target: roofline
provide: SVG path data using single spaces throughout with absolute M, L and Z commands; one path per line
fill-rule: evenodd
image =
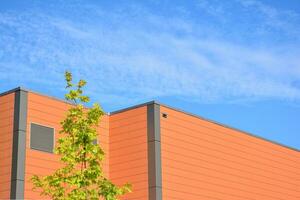
M 117 110 L 112 112 L 108 112 L 109 115 L 112 115 L 124 112 L 130 110 L 145 106 L 153 104 L 162 105 L 156 101 L 152 100 L 154 101 L 151 101 L 139 104 L 125 108 Z
M 46 95 L 42 93 L 30 90 L 26 88 L 22 87 L 17 87 L 15 88 L 2 93 L 0 93 L 0 97 L 8 94 L 13 93 L 17 91 L 23 91 L 28 92 L 42 96 L 58 101 L 72 105 L 75 105 L 71 102 L 63 99 L 60 99 L 60 98 L 48 95 Z
M 18 88 L 14 88 L 10 90 L 0 93 L 0 97 L 8 94 L 13 93 L 17 91 L 29 91 L 21 87 L 16 87 Z
M 293 147 L 268 139 L 265 138 L 249 132 L 236 128 L 221 123 L 201 116 L 196 114 L 179 109 L 153 100 L 154 101 L 151 101 L 132 106 L 122 109 L 111 112 L 105 113 L 108 115 L 112 115 L 124 112 L 130 110 L 149 105 L 151 104 L 155 104 L 166 107 L 173 110 L 201 119 L 217 125 L 223 126 L 223 127 L 235 130 L 244 134 L 261 139 L 266 141 L 295 151 L 300 152 L 300 150 L 294 147 Z M 62 102 L 72 105 L 75 105 L 70 102 L 66 100 L 60 99 L 59 98 L 47 95 L 27 89 L 23 87 L 18 87 L 13 89 L 12 89 L 2 93 L 0 93 L 0 97 L 20 90 L 30 92 L 36 94 L 56 100 Z
M 300 152 L 300 150 L 294 147 L 289 146 L 263 137 L 257 135 L 240 129 L 226 125 L 222 123 L 206 118 L 196 114 L 179 109 L 165 104 L 161 103 L 157 101 L 150 101 L 145 103 L 144 103 L 128 107 L 123 109 L 117 110 L 113 112 L 107 113 L 110 115 L 112 115 L 127 111 L 133 109 L 134 109 L 152 104 L 157 104 L 176 111 L 183 113 L 196 118 L 204 120 L 217 125 L 237 131 L 244 134 L 249 135 L 256 138 L 261 139 L 274 144 L 279 145 L 286 148 L 299 152 Z
M 224 124 L 207 118 L 203 117 L 199 115 L 188 112 L 165 104 L 161 104 L 160 102 L 160 105 L 176 111 L 181 112 L 188 115 L 204 120 L 217 125 L 223 126 L 223 127 L 238 131 L 238 132 L 255 137 L 259 139 L 261 139 L 274 144 L 279 145 L 286 148 L 299 152 L 300 152 L 300 150 L 294 147 L 289 146 L 272 140 L 262 137 L 257 135 L 240 129 L 227 125 Z

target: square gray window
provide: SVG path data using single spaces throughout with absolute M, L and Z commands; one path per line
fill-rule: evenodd
M 33 149 L 51 153 L 53 153 L 54 143 L 54 128 L 44 126 L 32 123 L 31 122 L 31 127 L 30 132 L 31 130 L 30 137 L 30 148 Z

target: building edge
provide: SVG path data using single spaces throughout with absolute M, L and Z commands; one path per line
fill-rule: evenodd
M 208 121 L 208 122 L 216 124 L 227 128 L 232 129 L 244 134 L 269 142 L 295 151 L 300 152 L 300 149 L 285 144 L 259 136 L 253 133 L 236 128 L 207 118 L 201 116 L 190 112 L 185 111 L 181 109 L 170 106 L 157 101 L 150 101 L 148 102 L 132 106 L 122 109 L 111 112 L 106 113 L 107 115 L 111 115 L 119 113 L 130 110 L 136 108 L 152 104 L 157 104 L 171 109 L 180 112 L 184 113 L 188 115 Z M 56 100 L 73 105 L 72 104 L 72 103 L 62 99 L 48 95 L 43 94 L 41 93 L 26 89 L 22 87 L 19 87 L 0 93 L 0 97 L 5 95 L 16 91 L 21 90 L 29 92 L 43 96 L 55 100 Z
M 13 130 L 12 160 L 11 181 L 10 195 L 10 199 L 24 199 L 24 186 L 25 172 L 26 142 L 26 138 L 27 116 L 28 94 L 29 93 L 21 88 L 17 88 L 12 91 L 9 91 L 15 93 L 14 107 Z
M 161 151 L 161 147 L 160 124 L 160 105 L 154 102 L 154 101 L 152 102 L 147 104 L 147 134 L 148 156 L 148 194 L 149 200 L 162 200 L 162 178 Z
M 110 115 L 111 115 L 123 112 L 140 107 L 149 105 L 154 104 L 155 104 L 168 108 L 172 110 L 177 111 L 196 118 L 201 119 L 214 124 L 237 131 L 242 134 L 244 134 L 263 140 L 279 146 L 284 147 L 291 150 L 295 151 L 300 152 L 300 149 L 287 145 L 281 143 L 273 140 L 262 137 L 250 132 L 246 131 L 218 122 L 204 117 L 178 108 L 173 107 L 163 103 L 156 101 L 150 101 L 148 102 L 132 106 L 122 109 L 107 113 Z

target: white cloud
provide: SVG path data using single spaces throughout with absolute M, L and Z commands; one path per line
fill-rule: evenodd
M 92 20 L 88 23 L 69 19 L 58 15 L 42 14 L 34 12 L 0 14 L 0 47 L 0 77 L 2 82 L 14 82 L 16 76 L 26 87 L 32 87 L 36 84 L 54 89 L 62 86 L 62 73 L 66 67 L 77 75 L 89 80 L 89 93 L 104 102 L 108 102 L 117 99 L 124 102 L 132 103 L 146 99 L 170 96 L 198 102 L 233 102 L 237 99 L 254 99 L 258 100 L 271 98 L 292 101 L 300 101 L 300 89 L 292 83 L 300 80 L 299 47 L 274 46 L 268 47 L 240 44 L 212 37 L 213 33 L 210 28 L 200 27 L 191 21 L 186 21 L 180 18 L 172 19 L 149 13 L 142 9 L 137 9 L 144 17 L 141 23 L 131 22 L 132 17 L 123 12 L 110 13 L 96 7 L 86 7 L 84 12 L 78 8 L 77 12 L 89 13 Z M 222 12 L 221 8 L 216 12 Z M 214 8 L 210 8 L 212 13 Z
M 239 3 L 250 11 L 262 16 L 263 20 L 260 22 L 265 26 L 267 26 L 281 30 L 290 35 L 299 34 L 300 30 L 299 26 L 293 26 L 298 23 L 299 23 L 300 16 L 297 12 L 290 10 L 279 9 L 263 3 L 261 1 L 255 0 L 238 0 Z

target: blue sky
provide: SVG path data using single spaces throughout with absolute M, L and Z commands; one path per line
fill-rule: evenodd
M 21 86 L 56 97 L 63 98 L 64 90 L 63 72 L 67 69 L 73 72 L 74 76 L 88 80 L 87 93 L 96 101 L 100 102 L 107 112 L 154 99 L 164 103 L 296 148 L 300 149 L 300 17 L 300 2 L 296 0 L 243 0 L 221 1 L 212 0 L 168 1 L 161 0 L 137 1 L 24 1 L 2 0 L 0 4 L 0 90 L 4 91 Z

